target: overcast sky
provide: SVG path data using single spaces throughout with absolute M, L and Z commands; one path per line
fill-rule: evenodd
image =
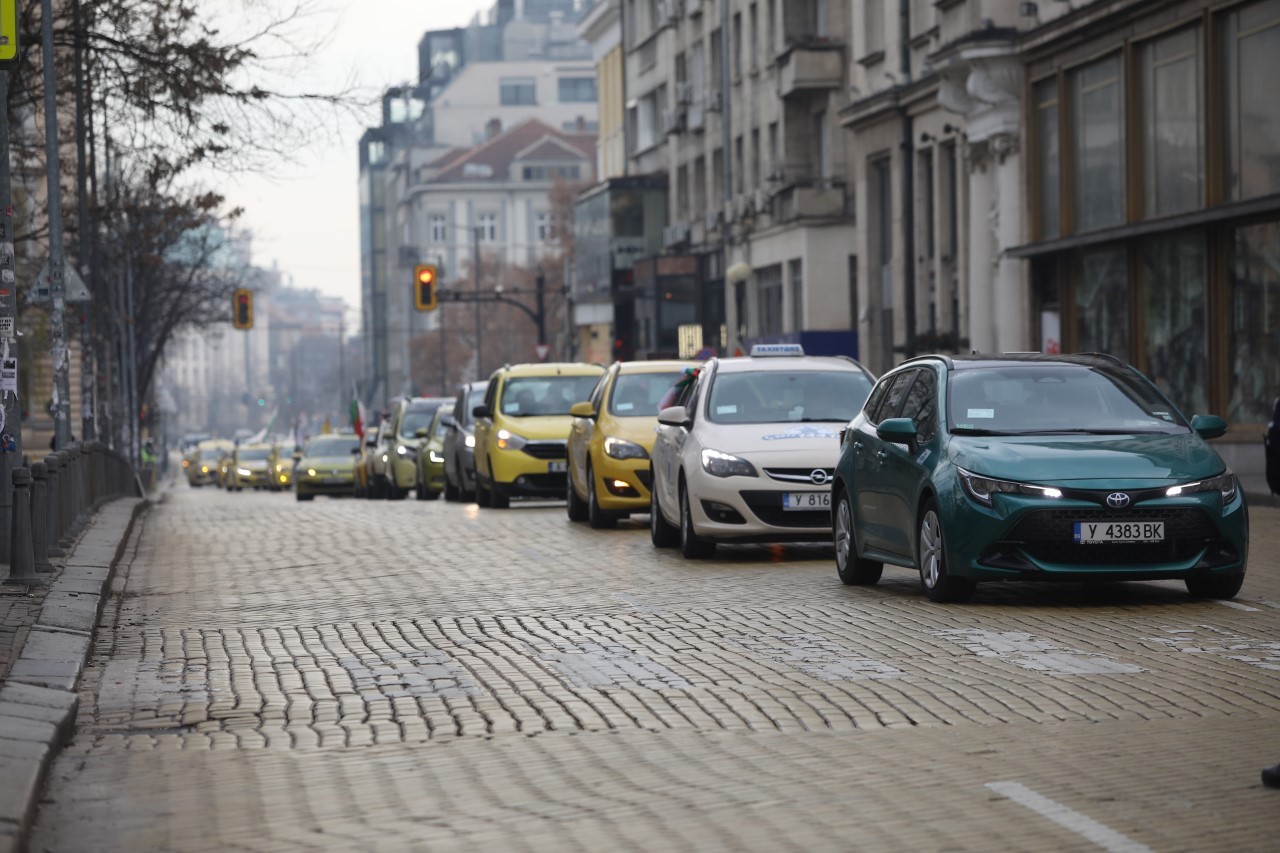
M 377 109 L 372 107 L 365 118 L 341 117 L 331 139 L 320 138 L 271 176 L 237 176 L 219 188 L 226 194 L 229 207 L 245 207 L 242 224 L 254 233 L 254 261 L 267 268 L 274 263 L 293 278 L 294 285 L 344 297 L 353 308 L 360 303 L 357 143 L 364 127 L 378 123 Z M 370 94 L 417 76 L 417 44 L 427 30 L 466 25 L 478 11 L 491 7 L 494 0 L 319 0 L 325 10 L 305 23 L 318 34 L 334 33 L 309 67 L 314 77 L 306 81 L 310 87 L 336 91 L 352 80 Z

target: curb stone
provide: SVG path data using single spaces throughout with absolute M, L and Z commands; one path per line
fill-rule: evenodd
M 94 630 L 103 609 L 106 591 L 137 522 L 156 498 L 120 498 L 100 507 L 52 583 L 39 615 L 0 689 L 0 853 L 24 850 L 46 775 L 58 753 L 74 733 L 79 698 L 75 688 L 91 650 Z

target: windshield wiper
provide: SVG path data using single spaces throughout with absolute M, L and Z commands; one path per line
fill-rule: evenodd
M 1018 435 L 1023 433 L 1017 432 L 1005 431 L 971 427 L 954 427 L 950 430 L 952 434 L 961 435 L 986 436 L 1003 436 Z
M 1118 435 L 1141 434 L 1165 434 L 1165 430 L 1157 429 L 1126 429 L 1104 428 L 1054 428 L 1052 429 L 1024 430 L 1009 434 L 1022 435 L 1085 434 L 1090 435 Z
M 838 418 L 817 418 L 803 417 L 805 418 L 800 418 L 798 422 L 806 423 L 825 422 L 831 422 L 846 423 L 850 419 Z

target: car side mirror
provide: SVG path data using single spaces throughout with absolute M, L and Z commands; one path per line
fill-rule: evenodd
M 1190 426 L 1192 430 L 1206 440 L 1218 438 L 1225 434 L 1228 429 L 1227 423 L 1219 416 L 1198 414 L 1192 417 Z
M 682 427 L 687 428 L 693 425 L 685 406 L 673 406 L 662 410 L 658 413 L 658 422 L 662 425 Z
M 883 440 L 891 443 L 907 445 L 913 454 L 916 450 L 917 428 L 913 419 L 909 418 L 892 418 L 881 422 L 877 428 L 877 435 Z
M 416 438 L 424 438 L 428 436 L 429 432 L 427 428 L 423 427 L 416 430 L 414 434 Z
M 569 413 L 572 417 L 581 418 L 594 419 L 596 415 L 591 403 L 586 401 L 574 404 L 570 409 Z
M 478 419 L 488 418 L 491 417 L 491 411 L 488 405 L 481 404 L 474 407 L 472 411 L 473 416 Z

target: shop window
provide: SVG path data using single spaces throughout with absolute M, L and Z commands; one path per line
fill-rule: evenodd
M 1225 145 L 1226 190 L 1230 199 L 1237 200 L 1280 192 L 1280 100 L 1272 89 L 1280 75 L 1280 0 L 1266 0 L 1238 8 L 1224 16 L 1222 32 L 1226 116 Z
M 1060 236 L 1060 165 L 1058 83 L 1056 77 L 1038 83 L 1035 87 L 1036 121 L 1035 129 L 1036 167 L 1038 171 L 1039 211 L 1039 239 L 1051 239 Z
M 1143 112 L 1143 161 L 1144 211 L 1147 216 L 1164 216 L 1202 207 L 1203 164 L 1202 80 L 1200 57 L 1200 29 L 1192 27 L 1144 44 L 1141 49 Z
M 1178 407 L 1188 414 L 1207 411 L 1206 250 L 1203 234 L 1178 233 L 1148 240 L 1142 247 L 1145 362 L 1145 372 Z
M 1075 339 L 1077 351 L 1107 353 L 1123 359 L 1129 359 L 1129 335 L 1128 282 L 1126 255 L 1124 248 L 1108 248 L 1080 254 L 1075 291 Z
M 1081 232 L 1121 224 L 1125 217 L 1125 172 L 1121 59 L 1118 54 L 1077 69 L 1071 76 L 1075 118 L 1076 230 Z
M 1280 221 L 1236 227 L 1230 248 L 1231 328 L 1228 357 L 1230 398 L 1226 418 L 1233 423 L 1261 424 L 1271 419 L 1273 400 L 1280 394 Z

